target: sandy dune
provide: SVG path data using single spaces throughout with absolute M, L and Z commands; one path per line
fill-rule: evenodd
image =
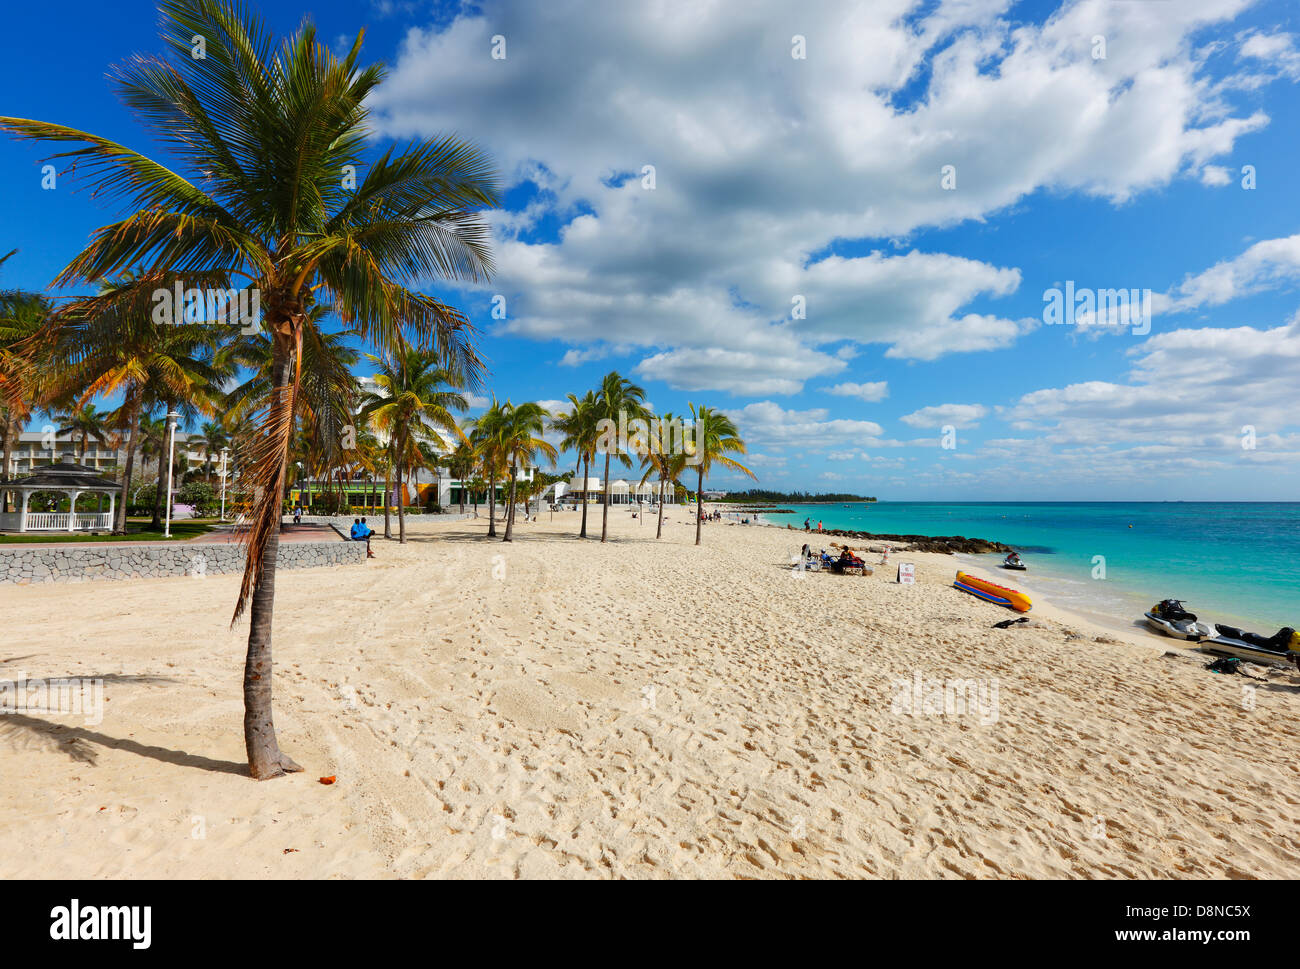
M 787 563 L 803 536 L 759 527 L 709 525 L 700 550 L 680 511 L 657 544 L 652 527 L 617 511 L 610 544 L 576 540 L 574 514 L 521 526 L 512 546 L 484 541 L 485 523 L 414 524 L 408 546 L 380 542 L 366 566 L 280 574 L 275 639 L 277 722 L 282 744 L 307 773 L 260 784 L 244 777 L 240 693 L 245 625 L 228 630 L 237 576 L 0 589 L 6 623 L 0 677 L 103 676 L 107 703 L 102 724 L 36 712 L 0 717 L 0 877 L 1294 877 L 1300 874 L 1300 785 L 1294 755 L 1300 740 L 1300 676 L 1271 671 L 1266 684 L 1212 674 L 1141 633 L 1109 634 L 1081 620 L 1037 608 L 1035 628 L 990 629 L 1011 613 L 952 590 L 953 558 L 916 555 L 918 586 L 894 585 L 892 568 L 864 578 L 793 574 Z M 965 680 L 982 709 L 908 712 L 916 679 Z

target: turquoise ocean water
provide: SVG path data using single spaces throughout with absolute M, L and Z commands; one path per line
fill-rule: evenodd
M 896 534 L 960 535 L 1005 543 L 1019 549 L 1030 569 L 1023 575 L 995 568 L 1002 556 L 959 556 L 985 577 L 1014 586 L 1014 578 L 1063 607 L 1087 609 L 1128 621 L 1161 598 L 1180 598 L 1199 616 L 1270 634 L 1283 625 L 1300 628 L 1300 503 L 1111 503 L 937 503 L 883 502 L 876 503 L 793 505 L 794 514 L 762 516 L 766 523 L 801 526 L 806 517 L 827 527 Z M 1105 578 L 1094 578 L 1096 556 L 1104 556 Z

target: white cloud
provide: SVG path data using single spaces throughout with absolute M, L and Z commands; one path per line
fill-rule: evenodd
M 1300 234 L 1288 237 L 1261 241 L 1254 244 L 1237 257 L 1223 261 L 1200 273 L 1188 276 L 1162 300 L 1157 302 L 1157 310 L 1184 311 L 1204 306 L 1215 306 L 1255 293 L 1300 281 Z
M 847 382 L 824 388 L 824 392 L 837 396 L 854 397 L 867 402 L 878 402 L 888 397 L 888 385 L 886 381 L 862 383 Z
M 874 446 L 883 432 L 880 425 L 870 421 L 835 419 L 828 419 L 828 411 L 820 408 L 798 411 L 785 409 L 770 400 L 748 404 L 737 410 L 726 411 L 736 422 L 745 440 L 772 446 L 815 448 L 851 445 Z
M 988 414 L 988 408 L 980 404 L 944 404 L 926 407 L 903 416 L 899 419 L 910 426 L 921 428 L 937 428 L 946 425 L 951 425 L 957 428 L 972 428 L 978 426 L 978 421 Z
M 1213 180 L 1212 162 L 1228 155 L 1239 137 L 1268 123 L 1262 112 L 1246 115 L 1224 102 L 1189 37 L 1207 25 L 1232 19 L 1249 0 L 1184 0 L 1165 4 L 1078 0 L 1037 25 L 1011 18 L 1009 0 L 964 0 L 920 7 L 912 0 L 804 4 L 794 19 L 809 43 L 807 60 L 790 58 L 791 9 L 779 0 L 709 3 L 669 0 L 650 5 L 486 2 L 463 10 L 445 27 L 411 30 L 372 106 L 379 133 L 400 137 L 454 130 L 489 149 L 512 181 L 536 180 L 545 191 L 526 211 L 497 217 L 499 275 L 491 290 L 509 297 L 508 332 L 578 345 L 606 341 L 653 350 L 639 372 L 680 386 L 751 394 L 790 393 L 844 360 L 818 348 L 845 340 L 886 345 L 891 357 L 916 359 L 1009 346 L 1035 322 L 1005 318 L 981 303 L 1016 292 L 1019 271 L 940 253 L 814 258 L 836 240 L 881 239 L 987 217 L 1041 190 L 1082 193 L 1120 202 L 1188 175 Z M 545 215 L 568 221 L 556 242 L 536 242 L 526 234 Z M 1276 41 L 1248 40 L 1242 56 L 1283 58 Z M 508 57 L 495 61 L 489 54 L 493 34 L 507 37 Z M 1092 60 L 1090 37 L 1108 37 L 1108 59 Z M 956 166 L 956 191 L 940 187 L 944 165 Z M 791 299 L 806 297 L 807 319 L 791 320 Z M 640 170 L 655 165 L 656 188 L 642 189 Z

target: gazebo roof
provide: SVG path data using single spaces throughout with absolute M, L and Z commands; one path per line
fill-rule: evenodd
M 96 469 L 71 463 L 62 462 L 56 464 L 41 466 L 32 473 L 20 478 L 16 478 L 7 483 L 6 487 L 18 490 L 79 490 L 121 491 L 122 487 L 120 483 L 100 476 Z

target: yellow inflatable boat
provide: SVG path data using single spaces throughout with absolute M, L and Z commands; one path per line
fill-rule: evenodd
M 954 587 L 990 602 L 1007 607 L 1019 612 L 1028 612 L 1033 604 L 1029 596 L 1016 590 L 1004 587 L 961 571 L 957 571 Z

